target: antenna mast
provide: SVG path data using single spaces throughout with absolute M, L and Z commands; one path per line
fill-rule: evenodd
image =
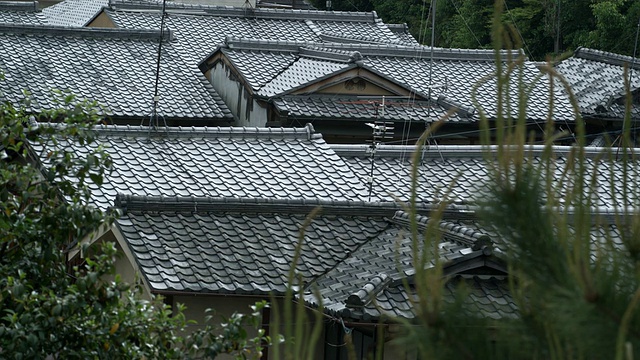
M 155 78 L 154 93 L 152 111 L 150 115 L 149 126 L 150 131 L 152 129 L 156 130 L 160 126 L 159 121 L 160 116 L 158 114 L 159 92 L 159 87 L 160 69 L 162 49 L 164 37 L 164 28 L 166 16 L 166 0 L 163 0 L 162 12 L 160 28 L 160 35 L 157 56 L 156 71 Z M 166 128 L 166 122 L 163 116 L 162 118 L 163 122 Z
M 375 108 L 375 119 L 374 123 L 366 123 L 366 125 L 372 128 L 372 143 L 370 147 L 371 158 L 371 164 L 370 173 L 367 181 L 369 185 L 368 197 L 368 201 L 371 201 L 374 180 L 375 160 L 375 154 L 378 146 L 386 139 L 392 139 L 393 137 L 394 123 L 390 121 L 389 122 L 381 120 L 378 118 L 384 119 L 385 103 L 385 98 L 383 95 L 381 103 L 374 102 Z

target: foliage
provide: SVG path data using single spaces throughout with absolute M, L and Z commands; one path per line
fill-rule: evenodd
M 637 25 L 640 18 L 640 2 L 632 0 L 505 0 L 501 1 L 504 11 L 500 18 L 502 23 L 514 28 L 514 43 L 522 44 L 531 60 L 545 60 L 548 55 L 553 54 L 557 55 L 581 46 L 629 55 L 633 54 Z M 490 0 L 437 0 L 436 10 L 435 45 L 441 47 L 468 48 L 492 48 L 491 31 L 494 2 Z M 430 44 L 431 34 L 431 1 L 405 0 L 341 0 L 332 2 L 334 10 L 357 11 L 375 11 L 386 23 L 408 23 L 410 31 L 420 43 Z M 321 9 L 325 9 L 325 0 L 314 0 L 312 4 Z
M 405 346 L 414 345 L 419 358 L 466 358 L 517 359 L 604 358 L 631 359 L 640 347 L 640 218 L 636 203 L 609 210 L 606 215 L 613 218 L 613 222 L 594 212 L 596 198 L 601 195 L 596 188 L 600 174 L 596 168 L 613 169 L 615 160 L 622 172 L 621 179 L 611 176 L 608 184 L 599 184 L 611 189 L 612 195 L 619 189 L 624 189 L 623 199 L 638 199 L 630 169 L 637 166 L 637 160 L 629 148 L 628 117 L 623 147 L 613 156 L 612 149 L 604 150 L 599 158 L 588 158 L 584 146 L 584 125 L 576 108 L 577 142 L 563 161 L 557 162 L 552 145 L 555 138 L 564 134 L 554 134 L 552 116 L 548 118 L 543 154 L 535 159 L 528 150 L 529 140 L 523 116 L 512 118 L 504 108 L 493 127 L 505 129 L 496 133 L 497 150 L 488 150 L 486 157 L 491 170 L 491 179 L 487 184 L 487 194 L 481 198 L 480 214 L 486 229 L 491 229 L 499 240 L 503 258 L 508 262 L 510 290 L 519 308 L 519 318 L 493 320 L 476 316 L 465 306 L 466 289 L 461 287 L 455 302 L 449 305 L 443 301 L 441 288 L 447 279 L 442 277 L 441 264 L 430 270 L 416 269 L 417 322 L 404 323 L 405 333 L 394 341 Z M 512 77 L 519 77 L 518 59 L 503 69 L 498 54 L 497 95 L 506 98 L 510 92 L 505 91 Z M 493 27 L 493 41 L 496 49 L 502 48 L 504 26 L 500 21 L 501 1 L 497 1 Z M 442 214 L 437 211 L 429 222 L 431 227 L 419 241 L 425 241 L 425 249 L 440 242 L 435 226 Z M 550 65 L 542 69 L 559 86 L 566 85 Z M 604 237 L 593 238 L 594 226 L 605 232 Z M 415 254 L 416 263 L 423 262 L 430 254 Z M 523 114 L 526 108 L 526 99 L 522 98 L 518 113 Z M 480 110 L 483 129 L 489 129 L 488 121 Z M 488 130 L 483 142 L 489 144 Z
M 79 157 L 69 150 L 40 146 L 45 143 L 51 144 L 67 139 L 84 144 L 93 144 L 95 139 L 91 129 L 100 119 L 95 104 L 76 100 L 73 96 L 59 93 L 62 98 L 59 109 L 41 114 L 42 118 L 61 120 L 63 125 L 39 126 L 22 110 L 5 103 L 0 106 L 0 358 L 35 359 L 49 357 L 71 359 L 100 358 L 212 358 L 225 352 L 241 359 L 258 357 L 262 346 L 270 341 L 261 331 L 256 338 L 249 338 L 245 329 L 260 326 L 260 310 L 267 304 L 258 302 L 249 315 L 235 314 L 216 328 L 210 325 L 191 335 L 185 335 L 186 323 L 181 308 L 171 309 L 159 301 L 147 301 L 142 298 L 141 289 L 124 283 L 115 273 L 114 264 L 116 249 L 114 243 L 104 243 L 98 248 L 78 247 L 82 240 L 109 226 L 114 219 L 114 214 L 105 214 L 90 205 L 88 181 L 100 185 L 112 162 L 100 146 L 94 146 L 93 151 Z M 78 249 L 84 262 L 71 268 L 67 265 L 67 256 Z M 42 156 L 48 159 L 43 163 L 33 166 Z M 37 149 L 45 149 L 45 154 L 34 154 Z

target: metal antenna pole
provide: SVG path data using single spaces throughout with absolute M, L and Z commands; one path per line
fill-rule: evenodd
M 429 76 L 429 83 L 428 96 L 430 103 L 432 99 L 432 85 L 433 63 L 434 52 L 435 36 L 436 10 L 436 6 L 437 0 L 431 0 L 432 12 L 432 25 L 430 57 Z
M 635 64 L 638 42 L 638 36 L 640 33 L 640 18 L 639 18 L 637 26 L 636 36 L 635 40 L 632 63 L 630 70 L 630 76 L 629 83 L 631 87 L 631 82 L 633 78 L 633 72 Z
M 164 37 L 164 27 L 166 15 L 166 0 L 163 0 L 162 12 L 160 33 L 160 37 L 157 56 L 155 86 L 153 102 L 153 107 L 151 116 L 150 121 L 150 127 L 157 128 L 159 125 L 159 121 L 157 111 L 159 100 L 159 82 L 160 68 L 162 48 Z

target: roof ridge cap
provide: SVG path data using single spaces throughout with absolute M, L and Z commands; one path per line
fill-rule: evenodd
M 359 216 L 363 214 L 369 216 L 390 217 L 401 206 L 395 202 L 367 202 L 359 200 L 335 200 L 315 198 L 264 198 L 210 197 L 178 197 L 144 196 L 118 194 L 113 206 L 124 211 L 142 212 L 195 213 L 228 212 L 251 213 L 280 213 L 307 214 L 316 207 L 322 207 L 322 214 L 331 215 L 344 215 Z
M 13 11 L 36 12 L 40 12 L 41 10 L 38 1 L 0 1 L 0 10 Z
M 633 67 L 635 69 L 640 69 L 640 59 L 629 56 L 606 51 L 582 47 L 575 50 L 574 55 L 575 57 L 587 60 L 591 60 L 606 63 L 611 65 L 622 66 L 626 64 L 631 67 L 632 63 L 635 63 Z
M 231 127 L 197 127 L 193 126 L 189 127 L 163 127 L 151 132 L 149 126 L 115 125 L 99 125 L 93 128 L 99 136 L 116 135 L 132 137 L 137 137 L 141 136 L 153 138 L 166 138 L 170 137 L 183 138 L 189 138 L 193 137 L 202 138 L 249 138 L 253 137 L 258 138 L 296 138 L 310 140 L 322 138 L 322 134 L 316 133 L 311 123 L 304 127 L 296 128 L 289 128 Z
M 361 36 L 353 35 L 344 35 L 338 34 L 331 32 L 320 32 L 318 35 L 323 41 L 331 43 L 343 43 L 366 44 L 379 44 L 380 40 L 376 38 L 362 35 Z M 396 44 L 400 44 L 400 41 L 390 41 L 384 43 Z
M 198 14 L 210 16 L 235 17 L 241 17 L 265 19 L 301 20 L 332 21 L 369 22 L 374 22 L 378 18 L 376 12 L 360 12 L 334 11 L 303 9 L 285 9 L 255 8 L 249 9 L 230 6 L 226 6 L 203 4 L 191 4 L 168 2 L 166 9 L 171 11 L 175 14 L 180 14 L 180 10 L 185 11 L 185 15 L 192 14 L 194 9 L 202 12 Z M 119 0 L 110 0 L 109 7 L 115 10 L 156 10 L 160 11 L 162 8 L 161 4 L 149 3 L 131 3 L 127 1 Z M 192 12 L 188 13 L 190 9 Z
M 392 282 L 393 278 L 386 273 L 382 272 L 373 276 L 357 291 L 349 295 L 345 302 L 346 307 L 353 308 L 361 308 L 374 301 L 375 297 Z
M 300 46 L 298 52 L 301 57 L 325 60 L 348 63 L 351 63 L 362 60 L 362 55 L 357 51 L 347 51 L 338 49 L 326 48 L 319 46 L 313 45 Z
M 400 41 L 397 43 L 379 43 L 375 44 L 363 43 L 327 43 L 324 47 L 347 48 L 360 51 L 365 56 L 402 57 L 416 57 L 428 59 L 431 55 L 431 47 L 422 45 L 405 45 Z M 495 61 L 495 51 L 487 49 L 462 49 L 433 47 L 434 52 L 433 56 L 434 60 L 445 61 L 445 60 L 458 61 Z M 516 50 L 501 50 L 502 56 L 519 56 L 524 54 L 520 48 Z
M 267 40 L 226 36 L 224 43 L 224 47 L 231 50 L 251 50 L 258 51 L 281 52 L 286 52 L 297 53 L 302 46 L 316 46 L 322 43 L 303 41 L 277 40 Z
M 104 39 L 102 38 L 119 39 L 145 40 L 150 39 L 157 40 L 160 36 L 161 32 L 158 30 L 140 29 L 108 28 L 91 28 L 85 27 L 81 28 L 46 25 L 24 24 L 0 23 L 0 33 L 21 34 L 27 35 L 34 34 L 40 34 L 50 36 L 59 36 Z M 173 31 L 167 28 L 162 32 L 164 40 L 173 40 Z
M 423 158 L 438 158 L 483 157 L 486 152 L 492 153 L 496 153 L 499 145 L 440 145 L 430 146 L 426 145 L 421 149 Z M 405 157 L 410 159 L 412 154 L 416 151 L 416 145 L 379 145 L 376 150 L 376 157 Z M 343 157 L 370 156 L 370 145 L 362 144 L 330 144 L 331 149 L 338 155 Z M 604 154 L 611 149 L 604 147 L 585 147 L 584 152 L 587 158 L 595 158 Z M 543 154 L 547 150 L 545 145 L 527 145 L 524 150 L 525 154 L 536 156 Z M 565 157 L 576 148 L 572 146 L 553 146 L 553 151 L 556 157 Z

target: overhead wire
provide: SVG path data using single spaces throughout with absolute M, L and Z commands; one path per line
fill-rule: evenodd
M 462 20 L 464 24 L 476 41 L 478 43 L 479 47 L 483 47 L 483 45 L 475 33 L 471 28 L 466 20 L 464 15 L 461 12 L 458 6 L 456 5 L 455 0 L 450 0 L 456 11 Z
M 528 47 L 524 38 L 521 33 L 515 20 L 513 17 L 512 13 L 509 8 L 507 4 L 506 0 L 503 0 L 504 5 L 508 15 L 510 16 L 512 24 L 513 24 L 519 36 L 526 51 L 527 52 L 530 59 L 533 59 L 532 54 Z

